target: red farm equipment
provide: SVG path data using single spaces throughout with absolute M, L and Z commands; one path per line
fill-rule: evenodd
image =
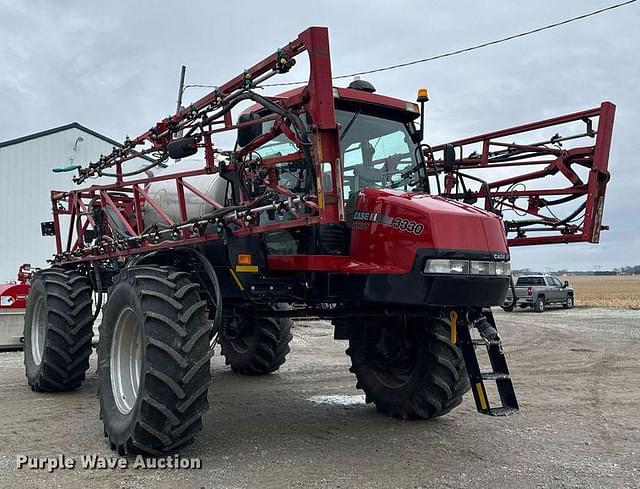
M 417 104 L 377 94 L 371 84 L 357 79 L 347 88 L 333 87 L 327 29 L 313 26 L 270 56 L 142 134 L 78 170 L 74 179 L 79 185 L 94 177 L 113 177 L 114 182 L 66 192 L 52 191 L 53 220 L 42 224 L 43 235 L 55 236 L 57 251 L 50 267 L 34 277 L 25 318 L 25 338 L 38 335 L 42 342 L 24 341 L 28 382 L 35 391 L 62 391 L 79 386 L 89 365 L 92 323 L 102 307 L 98 354 L 99 397 L 105 432 L 114 450 L 158 454 L 179 450 L 192 442 L 208 404 L 209 362 L 217 343 L 234 371 L 251 376 L 276 371 L 288 355 L 292 317 L 317 316 L 332 320 L 336 339 L 347 340 L 357 384 L 380 411 L 396 417 L 425 419 L 445 414 L 462 402 L 462 395 L 471 388 L 479 413 L 504 416 L 519 409 L 490 306 L 502 305 L 510 280 L 509 246 L 599 240 L 614 108 L 608 101 L 595 109 L 433 147 L 422 144 L 426 90 L 420 90 Z M 273 97 L 258 91 L 268 79 L 290 70 L 304 51 L 309 57 L 309 82 L 303 87 Z M 237 140 L 232 151 L 217 148 L 212 137 L 229 130 Z M 478 345 L 487 348 L 491 369 L 481 371 L 475 350 Z M 162 169 L 170 159 L 182 159 L 198 154 L 203 156 L 197 167 L 186 160 Z M 131 171 L 131 160 L 142 155 L 153 162 Z M 500 399 L 493 402 L 487 395 L 488 381 Z M 558 126 L 574 133 L 556 134 Z
M 39 269 L 34 269 L 28 264 L 22 264 L 18 270 L 17 281 L 13 281 L 8 283 L 0 284 L 0 349 L 11 349 L 22 348 L 23 344 L 23 320 L 28 292 L 30 287 L 30 282 L 33 275 Z

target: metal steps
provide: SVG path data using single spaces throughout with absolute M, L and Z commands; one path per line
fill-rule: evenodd
M 477 409 L 480 413 L 492 416 L 506 416 L 516 413 L 519 409 L 517 400 L 503 351 L 501 341 L 497 331 L 492 313 L 488 308 L 484 313 L 486 319 L 482 319 L 474 324 L 480 334 L 480 338 L 473 338 L 467 324 L 456 322 L 457 315 L 452 312 L 451 319 L 452 330 L 455 329 L 457 338 L 456 344 L 461 349 L 466 365 Z M 481 371 L 476 354 L 476 346 L 485 346 L 491 367 L 491 371 Z M 493 406 L 487 395 L 487 391 L 485 387 L 485 381 L 495 382 L 500 399 L 500 405 Z

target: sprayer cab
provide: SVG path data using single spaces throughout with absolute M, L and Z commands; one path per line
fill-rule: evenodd
M 503 300 L 510 277 L 507 246 L 500 217 L 469 205 L 431 196 L 424 151 L 421 146 L 423 113 L 417 104 L 376 94 L 372 83 L 355 79 L 347 88 L 333 88 L 333 98 L 340 153 L 335 181 L 325 174 L 321 183 L 326 188 L 338 187 L 344 222 L 282 232 L 275 237 L 265 236 L 268 268 L 283 273 L 297 270 L 326 275 L 326 288 L 321 296 L 314 292 L 319 302 L 339 295 L 344 301 L 419 305 L 497 305 Z M 259 104 L 254 104 L 242 113 L 238 122 L 245 125 L 238 129 L 238 148 L 246 147 L 270 132 L 274 126 L 269 122 L 249 123 L 270 118 L 272 113 Z M 295 142 L 282 133 L 252 151 L 259 158 L 273 158 L 296 152 Z M 303 179 L 297 168 L 277 172 L 278 184 L 295 193 Z M 274 100 L 285 101 L 306 92 L 304 87 L 278 95 Z M 428 98 L 425 88 L 418 92 L 418 101 L 423 107 Z M 314 121 L 306 114 L 301 115 L 310 128 Z M 308 234 L 314 234 L 320 239 L 310 240 Z

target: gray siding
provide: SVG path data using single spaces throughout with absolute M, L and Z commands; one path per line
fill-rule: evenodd
M 46 261 L 55 251 L 55 242 L 53 237 L 42 237 L 40 233 L 40 222 L 51 220 L 50 190 L 70 190 L 78 187 L 70 180 L 74 172 L 56 174 L 51 172 L 53 168 L 75 164 L 86 164 L 89 160 L 94 161 L 102 154 L 110 153 L 112 144 L 76 128 L 71 129 L 0 148 L 0 283 L 15 278 L 20 263 L 30 263 L 35 266 L 46 267 Z M 141 162 L 130 162 L 130 168 L 141 166 Z M 82 186 L 89 186 L 99 181 L 91 179 Z M 80 136 L 84 141 L 77 141 Z

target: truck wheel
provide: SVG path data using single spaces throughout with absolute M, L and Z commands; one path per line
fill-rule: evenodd
M 511 304 L 511 306 L 502 306 L 502 309 L 506 312 L 511 312 L 515 309 L 514 308 Z
M 574 299 L 572 295 L 568 295 L 566 300 L 563 306 L 566 309 L 572 309 L 574 306 Z
M 39 272 L 32 281 L 26 307 L 24 329 L 24 363 L 28 382 L 33 391 L 48 392 L 57 392 L 77 388 L 85 378 L 85 373 L 89 367 L 89 359 L 91 352 L 91 340 L 93 335 L 92 288 L 87 277 L 78 271 L 54 267 Z
M 435 317 L 428 318 L 426 324 L 423 319 L 397 317 L 391 325 L 389 320 L 381 321 L 366 321 L 362 319 L 352 328 L 347 353 L 353 362 L 350 371 L 356 374 L 357 382 L 356 387 L 364 390 L 367 402 L 373 402 L 380 412 L 405 419 L 428 419 L 446 414 L 461 403 L 463 394 L 469 390 L 469 383 L 461 351 L 450 340 L 450 327 L 448 321 Z
M 202 429 L 201 416 L 208 407 L 207 395 L 211 377 L 209 364 L 211 355 L 209 344 L 211 326 L 205 316 L 206 301 L 201 298 L 199 285 L 191 280 L 189 274 L 171 267 L 157 266 L 136 266 L 122 271 L 114 280 L 103 315 L 98 353 L 98 394 L 105 433 L 112 447 L 122 455 L 126 453 L 143 453 L 156 455 L 177 451 L 193 443 L 194 435 Z
M 536 301 L 533 307 L 536 312 L 540 313 L 544 312 L 545 308 L 545 297 L 543 296 L 539 296 L 536 300 Z
M 235 315 L 224 319 L 224 325 L 219 338 L 222 353 L 225 357 L 226 364 L 230 366 L 234 372 L 245 375 L 262 375 L 276 371 L 286 361 L 286 355 L 290 352 L 289 343 L 292 338 L 291 330 L 292 320 L 288 318 L 255 317 Z M 281 309 L 289 305 L 281 305 L 277 307 Z

